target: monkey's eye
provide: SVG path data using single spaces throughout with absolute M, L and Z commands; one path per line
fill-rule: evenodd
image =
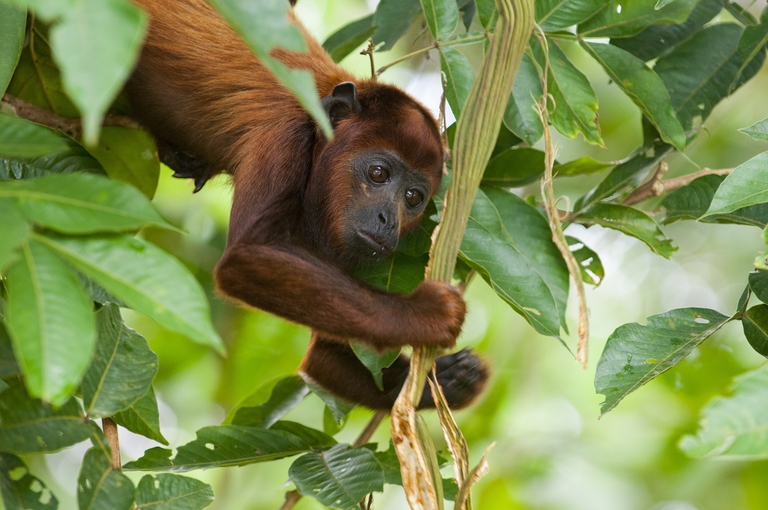
M 419 191 L 415 189 L 408 189 L 405 194 L 406 203 L 411 207 L 417 207 L 423 202 L 424 198 L 423 194 Z
M 371 165 L 368 170 L 368 175 L 371 180 L 376 183 L 385 183 L 389 178 L 389 173 L 387 169 L 379 165 Z

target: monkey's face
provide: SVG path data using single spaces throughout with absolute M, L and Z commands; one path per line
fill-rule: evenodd
M 343 252 L 342 258 L 357 265 L 387 257 L 395 251 L 401 235 L 413 229 L 419 222 L 433 192 L 428 177 L 421 171 L 412 168 L 394 151 L 378 149 L 362 152 L 355 155 L 351 162 L 350 191 L 347 202 L 340 212 L 340 230 L 337 234 L 340 239 Z

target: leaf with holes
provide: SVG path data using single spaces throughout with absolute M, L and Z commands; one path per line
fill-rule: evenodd
M 78 478 L 78 488 L 77 493 L 79 510 L 128 510 L 132 508 L 134 500 L 135 490 L 132 481 L 119 471 L 112 468 L 109 460 L 102 449 L 94 447 L 86 451 Z
M 289 469 L 289 476 L 301 494 L 313 497 L 328 507 L 344 510 L 359 509 L 359 502 L 370 492 L 383 492 L 384 472 L 381 465 L 370 450 L 366 448 L 353 448 L 345 444 L 339 444 L 326 451 L 309 453 L 297 459 Z
M 605 275 L 604 268 L 598 254 L 580 240 L 570 236 L 565 236 L 570 249 L 579 265 L 584 282 L 598 287 L 603 280 Z
M 150 509 L 155 510 L 200 510 L 210 505 L 214 499 L 213 491 L 210 485 L 193 478 L 171 474 L 145 475 L 139 483 L 136 492 L 136 510 Z
M 698 0 L 677 0 L 662 8 L 658 9 L 655 0 L 609 0 L 605 8 L 578 26 L 578 33 L 583 37 L 595 38 L 600 37 L 628 37 L 640 33 L 649 26 L 658 23 L 683 23 L 689 16 Z
M 276 422 L 270 429 L 234 425 L 205 427 L 197 431 L 195 440 L 178 448 L 176 455 L 172 457 L 173 451 L 168 449 L 154 448 L 147 450 L 141 458 L 124 466 L 126 470 L 170 471 L 179 472 L 216 467 L 241 466 L 259 462 L 266 462 L 333 446 L 337 441 L 321 432 L 293 422 Z
M 58 500 L 40 479 L 32 475 L 23 461 L 14 455 L 0 452 L 0 503 L 5 503 L 5 510 L 54 510 L 58 508 Z M 3 7 L 0 6 L 0 13 Z
M 609 412 L 626 396 L 640 387 L 674 366 L 700 344 L 732 319 L 713 310 L 697 308 L 682 308 L 649 317 L 645 326 L 635 323 L 625 324 L 616 329 L 609 337 L 596 368 L 595 383 L 596 392 L 605 396 L 605 400 L 601 405 L 601 415 Z

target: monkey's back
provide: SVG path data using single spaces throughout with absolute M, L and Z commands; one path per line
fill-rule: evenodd
M 136 118 L 151 130 L 155 136 L 170 143 L 175 149 L 185 151 L 228 170 L 233 170 L 243 158 L 238 149 L 247 133 L 247 138 L 268 146 L 282 143 L 285 130 L 308 117 L 297 101 L 259 61 L 241 39 L 205 0 L 133 0 L 148 12 L 150 17 L 149 31 L 139 63 L 127 87 Z M 290 67 L 307 69 L 314 75 L 320 96 L 328 95 L 335 85 L 352 77 L 335 64 L 317 42 L 290 16 L 304 35 L 308 49 L 307 55 L 279 50 L 273 54 Z

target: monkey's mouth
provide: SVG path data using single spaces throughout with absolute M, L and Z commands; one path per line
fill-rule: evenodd
M 358 237 L 363 241 L 364 249 L 368 254 L 368 256 L 375 258 L 382 258 L 389 255 L 394 251 L 394 247 L 390 245 L 385 241 L 373 234 L 364 230 L 358 230 L 357 233 Z

